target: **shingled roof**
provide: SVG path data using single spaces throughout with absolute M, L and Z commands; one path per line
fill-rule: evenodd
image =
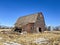
M 37 21 L 36 20 L 38 15 L 38 13 L 34 14 L 28 15 L 27 16 L 19 17 L 16 23 L 15 22 L 15 26 L 19 26 L 20 27 L 29 23 L 33 23 Z

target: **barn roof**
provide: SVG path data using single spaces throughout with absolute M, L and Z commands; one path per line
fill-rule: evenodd
M 15 26 L 19 26 L 20 27 L 29 23 L 33 23 L 37 21 L 36 20 L 38 15 L 38 13 L 34 14 L 31 14 L 26 16 L 20 17 L 18 19 L 16 23 L 15 22 Z

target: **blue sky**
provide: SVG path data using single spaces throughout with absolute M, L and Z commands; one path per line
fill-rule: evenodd
M 13 26 L 16 21 L 19 17 L 23 16 L 34 13 L 41 12 L 43 13 L 46 25 L 56 26 L 60 25 L 60 0 L 0 0 L 0 25 Z

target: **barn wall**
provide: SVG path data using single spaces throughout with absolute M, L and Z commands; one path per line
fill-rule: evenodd
M 32 33 L 34 29 L 34 24 L 32 23 L 30 23 L 22 27 L 23 31 L 27 31 L 28 33 Z

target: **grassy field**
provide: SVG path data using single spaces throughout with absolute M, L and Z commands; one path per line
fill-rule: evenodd
M 0 32 L 0 45 L 6 45 L 8 44 L 4 44 L 7 43 L 11 42 L 18 43 L 17 45 L 19 44 L 22 45 L 60 45 L 60 31 L 51 31 L 53 32 L 49 31 L 50 32 L 47 31 L 43 33 L 38 33 L 28 34 L 30 33 L 26 34 L 21 34 L 23 35 L 16 33 L 4 33 Z M 45 41 L 49 43 L 44 43 L 38 44 L 41 42 L 36 42 L 38 43 L 34 42 L 38 39 L 39 41 L 39 37 L 41 40 L 42 38 L 47 39 L 49 39 Z
M 0 29 L 0 33 L 2 31 L 11 31 L 11 29 Z

